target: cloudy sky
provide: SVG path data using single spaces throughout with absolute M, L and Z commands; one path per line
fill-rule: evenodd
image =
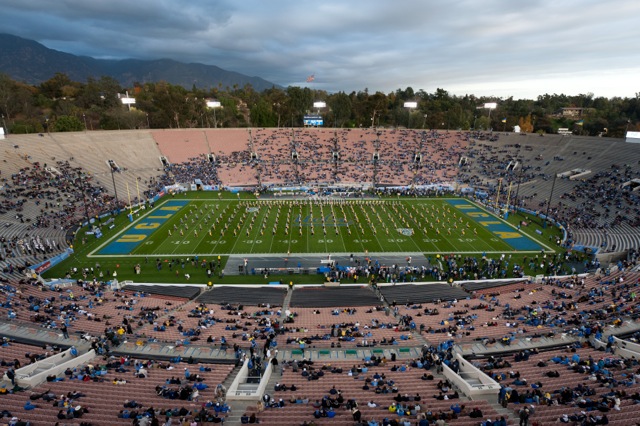
M 597 96 L 633 96 L 639 91 L 640 61 L 640 0 L 630 0 L 239 0 L 3 0 L 0 31 L 34 40 L 57 50 L 100 58 L 172 59 L 216 65 L 226 69 L 261 77 L 281 85 L 306 85 L 306 76 L 315 75 L 313 87 L 330 91 L 377 90 L 388 92 L 409 86 L 429 92 L 441 87 L 455 94 L 495 95 L 501 97 L 532 98 L 545 93 L 575 94 L 592 92 Z

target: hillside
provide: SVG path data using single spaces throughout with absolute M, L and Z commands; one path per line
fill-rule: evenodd
M 183 63 L 169 59 L 147 60 L 128 59 L 122 60 L 105 60 L 71 54 L 51 49 L 35 41 L 7 34 L 0 34 L 0 73 L 4 73 L 16 80 L 35 85 L 52 78 L 56 73 L 65 73 L 72 81 L 85 81 L 90 77 L 111 76 L 124 86 L 130 86 L 135 82 L 147 82 L 164 81 L 190 89 L 194 84 L 201 88 L 242 86 L 249 84 L 259 92 L 277 85 L 258 77 L 248 76 L 237 72 L 225 70 L 216 66 L 197 63 Z

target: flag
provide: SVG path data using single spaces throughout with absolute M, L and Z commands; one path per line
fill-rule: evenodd
M 507 122 L 507 118 L 503 118 L 501 121 L 502 123 L 506 123 Z
M 576 122 L 576 125 L 581 126 L 585 125 L 584 124 L 584 120 L 580 120 Z
M 313 82 L 315 79 L 315 75 L 313 74 L 309 76 L 308 76 L 306 80 L 307 83 Z

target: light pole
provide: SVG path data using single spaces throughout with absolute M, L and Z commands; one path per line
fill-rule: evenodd
M 492 131 L 491 118 L 491 112 L 492 108 L 490 106 L 489 109 L 488 117 L 489 123 L 489 130 Z
M 87 226 L 89 226 L 90 222 L 90 220 L 87 203 L 86 202 L 86 190 L 85 183 L 82 179 L 82 173 L 78 171 L 78 177 L 81 189 L 83 196 L 83 203 L 87 222 Z
M 119 202 L 118 197 L 116 184 L 114 174 L 114 169 L 112 165 L 110 165 L 110 167 L 112 179 L 114 190 L 116 202 L 116 211 L 120 210 L 119 209 Z
M 524 171 L 524 168 L 522 162 L 521 162 L 519 166 L 520 166 L 520 172 L 518 178 L 517 191 L 516 189 L 515 201 L 518 205 L 519 203 L 518 198 L 519 194 L 520 184 L 521 184 Z M 518 162 L 518 156 L 516 156 L 516 165 Z
M 404 107 L 408 109 L 408 122 L 407 129 L 409 129 L 411 128 L 410 123 L 411 125 L 411 114 L 412 110 L 417 108 L 417 102 L 415 101 L 406 101 L 408 102 L 404 102 Z
M 222 108 L 221 102 L 216 100 L 210 99 L 206 101 L 206 107 L 213 110 L 214 120 L 214 128 L 217 128 L 217 124 L 216 111 L 217 108 Z
M 546 228 L 549 215 L 551 201 L 553 194 L 557 177 L 557 173 L 554 173 L 554 179 L 552 185 L 550 194 L 547 206 L 545 217 L 543 224 L 543 228 Z
M 327 105 L 325 101 L 314 101 L 313 104 L 313 108 L 317 109 L 316 110 L 316 115 L 320 121 L 315 124 L 316 127 L 320 125 L 321 121 L 323 126 L 324 124 L 324 119 L 321 114 L 320 111 L 326 109 Z M 372 125 L 373 127 L 373 122 Z
M 8 128 L 7 128 L 4 114 L 2 114 L 3 128 L 4 126 L 5 135 L 8 135 L 9 133 Z M 627 126 L 628 128 L 628 125 Z
M 489 103 L 485 103 L 483 107 L 489 110 L 488 116 L 489 122 L 489 130 L 492 131 L 491 120 L 491 110 L 497 108 L 497 103 L 495 102 L 491 102 Z
M 281 117 L 280 108 L 280 103 L 277 102 L 272 104 L 274 105 L 272 106 L 276 107 L 277 115 L 278 115 L 277 128 L 280 128 L 280 121 Z M 215 115 L 215 109 L 214 111 L 214 117 Z

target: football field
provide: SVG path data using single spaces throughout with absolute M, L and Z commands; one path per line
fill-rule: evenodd
M 153 209 L 140 212 L 129 225 L 91 251 L 89 257 L 172 256 L 201 256 L 243 254 L 250 255 L 271 254 L 284 255 L 307 254 L 392 253 L 502 253 L 551 251 L 548 247 L 471 201 L 461 198 L 306 199 L 253 199 L 215 198 L 212 193 L 209 199 L 169 198 L 158 203 Z

